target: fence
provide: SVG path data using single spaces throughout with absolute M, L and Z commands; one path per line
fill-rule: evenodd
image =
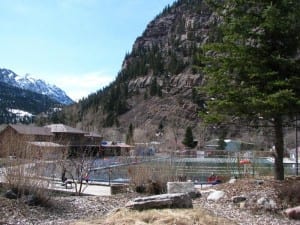
M 273 176 L 274 166 L 273 158 L 271 152 L 257 151 L 234 152 L 222 151 L 210 151 L 208 152 L 203 152 L 199 154 L 197 158 L 178 157 L 171 159 L 174 165 L 174 169 L 178 175 L 187 177 L 191 180 L 205 180 L 213 173 L 222 177 L 227 178 L 235 176 L 238 177 L 248 177 L 269 176 Z M 288 160 L 284 160 L 285 175 L 294 175 L 296 171 L 295 170 L 295 162 Z
M 94 178 L 100 180 L 128 180 L 129 178 L 128 172 L 130 168 L 137 167 L 141 168 L 144 165 L 155 173 L 161 173 L 161 167 L 165 167 L 165 173 L 169 173 L 169 177 L 184 177 L 187 179 L 195 181 L 206 181 L 208 176 L 209 176 L 213 173 L 225 179 L 235 176 L 238 177 L 247 177 L 272 176 L 273 172 L 274 166 L 270 152 L 253 151 L 249 152 L 223 152 L 218 151 L 214 152 L 210 151 L 209 154 L 205 153 L 200 155 L 200 157 L 181 156 L 179 157 L 172 156 L 172 157 L 167 156 L 163 157 L 134 157 L 134 159 L 129 157 L 118 157 L 115 163 L 109 165 L 104 169 L 99 169 L 94 172 Z M 285 171 L 285 175 L 291 175 L 295 174 L 295 163 L 290 161 L 285 163 L 284 162 Z

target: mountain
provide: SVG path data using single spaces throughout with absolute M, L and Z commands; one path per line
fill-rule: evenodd
M 6 84 L 26 90 L 27 90 L 40 94 L 45 95 L 60 103 L 64 105 L 69 105 L 74 103 L 74 102 L 71 98 L 67 96 L 65 92 L 56 86 L 54 85 L 49 84 L 44 81 L 39 79 L 35 79 L 31 77 L 27 74 L 26 75 L 22 77 L 18 75 L 12 71 L 8 69 L 3 68 L 1 69 L 0 67 L 0 82 L 6 83 Z
M 3 82 L 0 82 L 0 124 L 5 123 L 19 123 L 17 122 L 26 123 L 31 123 L 36 115 L 45 112 L 49 112 L 62 107 L 62 105 L 56 101 L 45 95 L 40 94 L 13 86 Z
M 208 126 L 202 122 L 199 112 L 205 110 L 205 96 L 201 96 L 198 91 L 205 81 L 204 74 L 199 68 L 193 65 L 199 65 L 201 52 L 199 47 L 208 42 L 218 39 L 221 35 L 216 28 L 221 19 L 206 5 L 205 0 L 177 0 L 170 6 L 165 7 L 147 26 L 141 36 L 137 37 L 133 44 L 131 52 L 126 53 L 120 71 L 113 82 L 108 86 L 90 95 L 76 104 L 66 107 L 60 112 L 55 115 L 55 119 L 67 124 L 86 130 L 98 130 L 106 139 L 115 141 L 126 140 L 130 126 L 134 127 L 134 143 L 144 143 L 159 142 L 164 144 L 161 148 L 168 151 L 185 148 L 182 143 L 188 127 L 192 128 L 193 136 L 198 142 L 198 146 L 204 146 L 206 141 L 215 138 L 223 139 L 228 138 L 245 140 L 258 143 L 266 149 L 270 146 L 271 139 L 261 138 L 270 133 L 269 128 L 252 128 L 241 124 Z
M 65 107 L 63 111 L 57 116 L 63 118 L 66 123 L 86 129 L 106 130 L 106 128 L 112 128 L 121 133 L 126 133 L 130 124 L 134 126 L 136 131 L 144 133 L 143 139 L 158 139 L 159 130 L 163 128 L 165 135 L 174 136 L 183 136 L 186 127 L 191 126 L 195 132 L 201 133 L 204 128 L 198 115 L 199 110 L 204 107 L 204 100 L 195 90 L 203 83 L 203 74 L 193 67 L 198 51 L 198 47 L 211 38 L 210 32 L 213 27 L 214 17 L 203 0 L 177 0 L 173 5 L 165 7 L 147 26 L 142 35 L 138 37 L 133 44 L 132 51 L 125 55 L 122 67 L 115 80 L 108 86 L 69 107 Z

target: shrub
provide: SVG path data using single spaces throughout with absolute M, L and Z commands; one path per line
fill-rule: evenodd
M 278 189 L 278 196 L 283 202 L 289 206 L 298 206 L 300 203 L 300 194 L 299 189 L 300 185 L 300 181 L 295 180 L 289 182 L 283 186 L 280 186 Z
M 132 166 L 128 169 L 128 173 L 130 178 L 130 184 L 133 189 L 134 190 L 139 193 L 153 194 L 157 194 L 166 193 L 167 191 L 167 182 L 170 181 L 174 181 L 173 171 L 172 166 L 168 164 L 154 163 L 148 164 L 138 165 Z
M 47 174 L 51 173 L 49 166 L 45 160 L 41 157 L 37 160 L 37 150 L 32 148 L 27 144 L 30 139 L 20 139 L 16 140 L 12 138 L 6 140 L 4 147 L 7 156 L 17 156 L 13 158 L 8 157 L 3 159 L 4 160 L 3 165 L 3 177 L 6 184 L 5 189 L 10 191 L 15 194 L 18 199 L 24 200 L 27 204 L 34 205 L 40 205 L 47 206 L 50 199 L 50 190 L 48 189 L 50 180 L 44 178 Z
M 48 206 L 49 205 L 49 201 L 51 197 L 49 188 L 48 190 L 47 188 L 50 182 L 47 180 L 43 180 L 37 177 L 37 174 L 32 175 L 34 174 L 29 175 L 25 173 L 16 173 L 17 168 L 18 166 L 15 167 L 15 168 L 7 170 L 6 174 L 5 175 L 7 182 L 6 189 L 11 191 L 16 194 L 17 198 L 24 200 L 27 204 L 32 205 Z

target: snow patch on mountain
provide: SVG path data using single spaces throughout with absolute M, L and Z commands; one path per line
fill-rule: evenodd
M 2 68 L 0 68 L 0 82 L 3 82 L 13 86 L 32 91 L 41 94 L 46 95 L 53 99 L 62 104 L 67 105 L 74 103 L 74 101 L 61 89 L 54 85 L 47 83 L 44 81 L 40 79 L 36 79 L 30 76 L 30 74 L 27 74 L 23 77 L 18 75 L 12 71 L 8 69 Z
M 28 116 L 26 117 L 31 117 L 34 115 L 30 113 L 19 109 L 7 109 L 9 112 L 19 116 L 19 117 L 23 117 Z

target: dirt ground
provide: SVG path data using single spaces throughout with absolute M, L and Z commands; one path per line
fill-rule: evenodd
M 201 189 L 202 197 L 193 200 L 193 209 L 173 209 L 138 211 L 134 211 L 122 208 L 112 212 L 103 217 L 99 218 L 87 219 L 76 222 L 75 225 L 109 224 L 107 225 L 132 224 L 136 224 L 140 225 L 144 224 L 165 225 L 189 225 L 198 224 L 200 225 L 221 224 L 225 225 L 230 224 L 257 224 L 277 224 L 279 225 L 300 224 L 300 221 L 290 220 L 283 215 L 283 210 L 300 204 L 300 179 L 295 177 L 288 178 L 284 181 L 275 181 L 271 178 L 265 177 L 260 179 L 242 179 L 233 184 L 226 183 L 209 187 L 205 189 Z M 218 202 L 208 202 L 206 198 L 212 189 L 217 190 L 223 190 L 227 195 Z M 247 199 L 243 206 L 232 203 L 233 196 L 245 196 Z M 257 201 L 262 198 L 275 201 L 275 205 L 270 208 L 266 205 L 258 205 Z
M 212 186 L 205 189 L 200 189 L 202 196 L 193 200 L 193 209 L 173 209 L 138 211 L 126 209 L 125 204 L 130 200 L 140 195 L 136 193 L 124 193 L 111 196 L 54 196 L 48 207 L 34 206 L 30 206 L 19 200 L 11 200 L 0 196 L 0 224 L 6 224 L 10 225 L 15 224 L 27 225 L 32 224 L 56 225 L 62 224 L 89 225 L 93 224 L 108 225 L 129 225 L 133 224 L 140 225 L 144 224 L 165 225 L 208 225 L 212 224 L 217 225 L 237 224 L 250 225 L 266 225 L 264 224 L 281 225 L 300 224 L 300 221 L 290 220 L 283 215 L 283 210 L 289 207 L 300 205 L 300 181 L 299 177 L 290 177 L 283 181 L 276 181 L 271 178 L 264 177 L 257 179 L 239 179 L 233 184 L 225 183 Z M 216 202 L 207 201 L 208 194 L 213 190 L 221 190 L 225 192 L 225 197 Z M 258 200 L 262 198 L 274 201 L 275 205 L 270 208 L 266 206 L 257 204 Z M 235 196 L 243 196 L 247 199 L 243 205 L 233 203 L 231 199 Z

